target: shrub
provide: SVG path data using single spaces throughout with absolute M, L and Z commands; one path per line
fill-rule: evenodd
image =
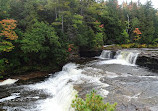
M 132 43 L 128 44 L 121 44 L 121 47 L 124 48 L 147 48 L 147 45 L 145 44 Z M 150 47 L 151 47 L 151 46 L 150 45 Z
M 116 108 L 117 103 L 112 104 L 108 103 L 105 104 L 103 101 L 103 97 L 102 97 L 99 95 L 97 95 L 95 90 L 94 90 L 92 91 L 91 92 L 91 93 L 86 95 L 86 100 L 84 101 L 83 99 L 78 97 L 78 95 L 76 95 L 76 99 L 72 101 L 72 106 L 75 110 L 76 111 L 114 111 Z
M 133 43 L 129 43 L 131 44 L 122 44 L 121 47 L 124 48 L 134 48 L 135 46 L 135 44 Z
M 7 59 L 3 58 L 4 59 L 0 59 L 0 78 L 2 78 L 2 76 L 6 70 L 7 68 L 7 64 L 5 64 L 9 61 Z

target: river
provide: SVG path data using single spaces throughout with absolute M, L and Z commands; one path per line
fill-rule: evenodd
M 157 72 L 154 72 L 146 68 L 136 65 L 137 58 L 140 52 L 139 50 L 122 50 L 118 51 L 114 54 L 112 51 L 104 50 L 101 55 L 93 60 L 86 63 L 82 64 L 69 63 L 62 67 L 62 71 L 58 72 L 54 74 L 50 74 L 50 76 L 43 81 L 30 81 L 26 83 L 20 83 L 16 82 L 15 84 L 9 85 L 0 85 L 0 110 L 13 111 L 74 111 L 71 107 L 71 103 L 77 93 L 79 94 L 79 96 L 84 98 L 86 94 L 94 89 L 98 91 L 96 92 L 106 98 L 104 101 L 112 103 L 116 102 L 118 103 L 116 111 L 158 111 L 158 76 Z

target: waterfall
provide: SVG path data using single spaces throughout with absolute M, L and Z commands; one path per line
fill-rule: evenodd
M 62 71 L 59 72 L 54 75 L 44 82 L 31 85 L 30 85 L 27 87 L 31 90 L 43 90 L 46 94 L 50 95 L 50 97 L 44 100 L 41 100 L 36 103 L 37 105 L 37 109 L 35 110 L 42 111 L 50 111 L 54 110 L 59 111 L 71 111 L 71 103 L 77 93 L 77 92 L 73 87 L 73 82 L 80 78 L 80 73 L 81 75 L 82 70 L 76 68 L 78 67 L 76 64 L 70 63 L 63 67 Z
M 103 50 L 100 56 L 100 58 L 107 58 L 112 60 L 101 61 L 99 64 L 115 64 L 130 65 L 135 65 L 139 52 L 138 51 L 130 50 L 121 50 L 117 51 L 114 57 L 114 59 L 112 59 L 113 57 L 112 58 L 113 54 L 112 51 L 104 50 Z
M 90 68 L 82 69 L 84 70 L 78 69 L 78 64 L 68 63 L 70 64 L 66 64 L 63 68 L 62 71 L 59 72 L 54 75 L 47 80 L 41 83 L 34 84 L 27 86 L 26 85 L 27 89 L 32 90 L 41 90 L 45 92 L 47 94 L 51 96 L 46 99 L 37 101 L 34 105 L 36 106 L 36 109 L 31 109 L 27 110 L 27 108 L 25 111 L 65 111 L 74 111 L 74 110 L 71 106 L 72 100 L 75 99 L 75 95 L 78 93 L 74 88 L 74 83 L 75 85 L 80 84 L 90 84 L 96 88 L 97 85 L 99 90 L 100 89 L 101 90 L 97 92 L 105 96 L 108 95 L 108 90 L 107 92 L 104 88 L 109 86 L 110 85 L 100 82 L 100 78 L 101 78 L 98 73 L 101 71 L 93 68 L 89 69 Z M 97 77 L 93 76 L 95 75 L 90 75 L 94 73 L 92 72 L 96 72 L 97 73 Z M 85 75 L 85 73 L 87 74 L 89 75 Z
M 100 56 L 100 58 L 102 58 L 111 59 L 112 57 L 112 52 L 109 50 L 103 50 Z
M 138 52 L 130 51 L 126 51 L 122 50 L 124 51 L 117 51 L 116 55 L 115 56 L 116 59 L 119 60 L 124 60 L 129 63 L 131 64 L 135 64 L 139 53 Z

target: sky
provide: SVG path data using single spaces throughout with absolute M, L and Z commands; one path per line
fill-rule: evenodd
M 152 2 L 152 4 L 154 8 L 158 8 L 158 0 L 151 0 Z M 131 0 L 117 0 L 119 1 L 119 5 L 120 4 L 124 1 L 126 2 L 127 1 L 129 3 Z M 147 0 L 141 0 L 139 1 L 143 4 L 145 4 Z M 134 2 L 137 2 L 139 0 L 132 0 Z

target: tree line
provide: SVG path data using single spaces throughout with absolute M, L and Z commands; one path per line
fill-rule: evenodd
M 78 47 L 80 50 L 85 49 L 89 50 L 94 49 L 101 48 L 105 44 L 128 44 L 132 43 L 147 44 L 158 44 L 158 13 L 157 9 L 153 8 L 151 1 L 147 1 L 146 4 L 142 4 L 138 1 L 139 2 L 132 2 L 128 3 L 124 2 L 119 6 L 117 0 L 106 0 L 108 1 L 100 0 L 0 0 L 0 74 L 3 75 L 9 73 L 14 74 L 21 73 L 29 71 L 34 71 L 39 70 L 46 71 L 50 69 L 56 68 L 67 61 L 67 58 L 71 50 L 69 50 L 71 45 L 69 44 L 73 44 L 73 47 Z

